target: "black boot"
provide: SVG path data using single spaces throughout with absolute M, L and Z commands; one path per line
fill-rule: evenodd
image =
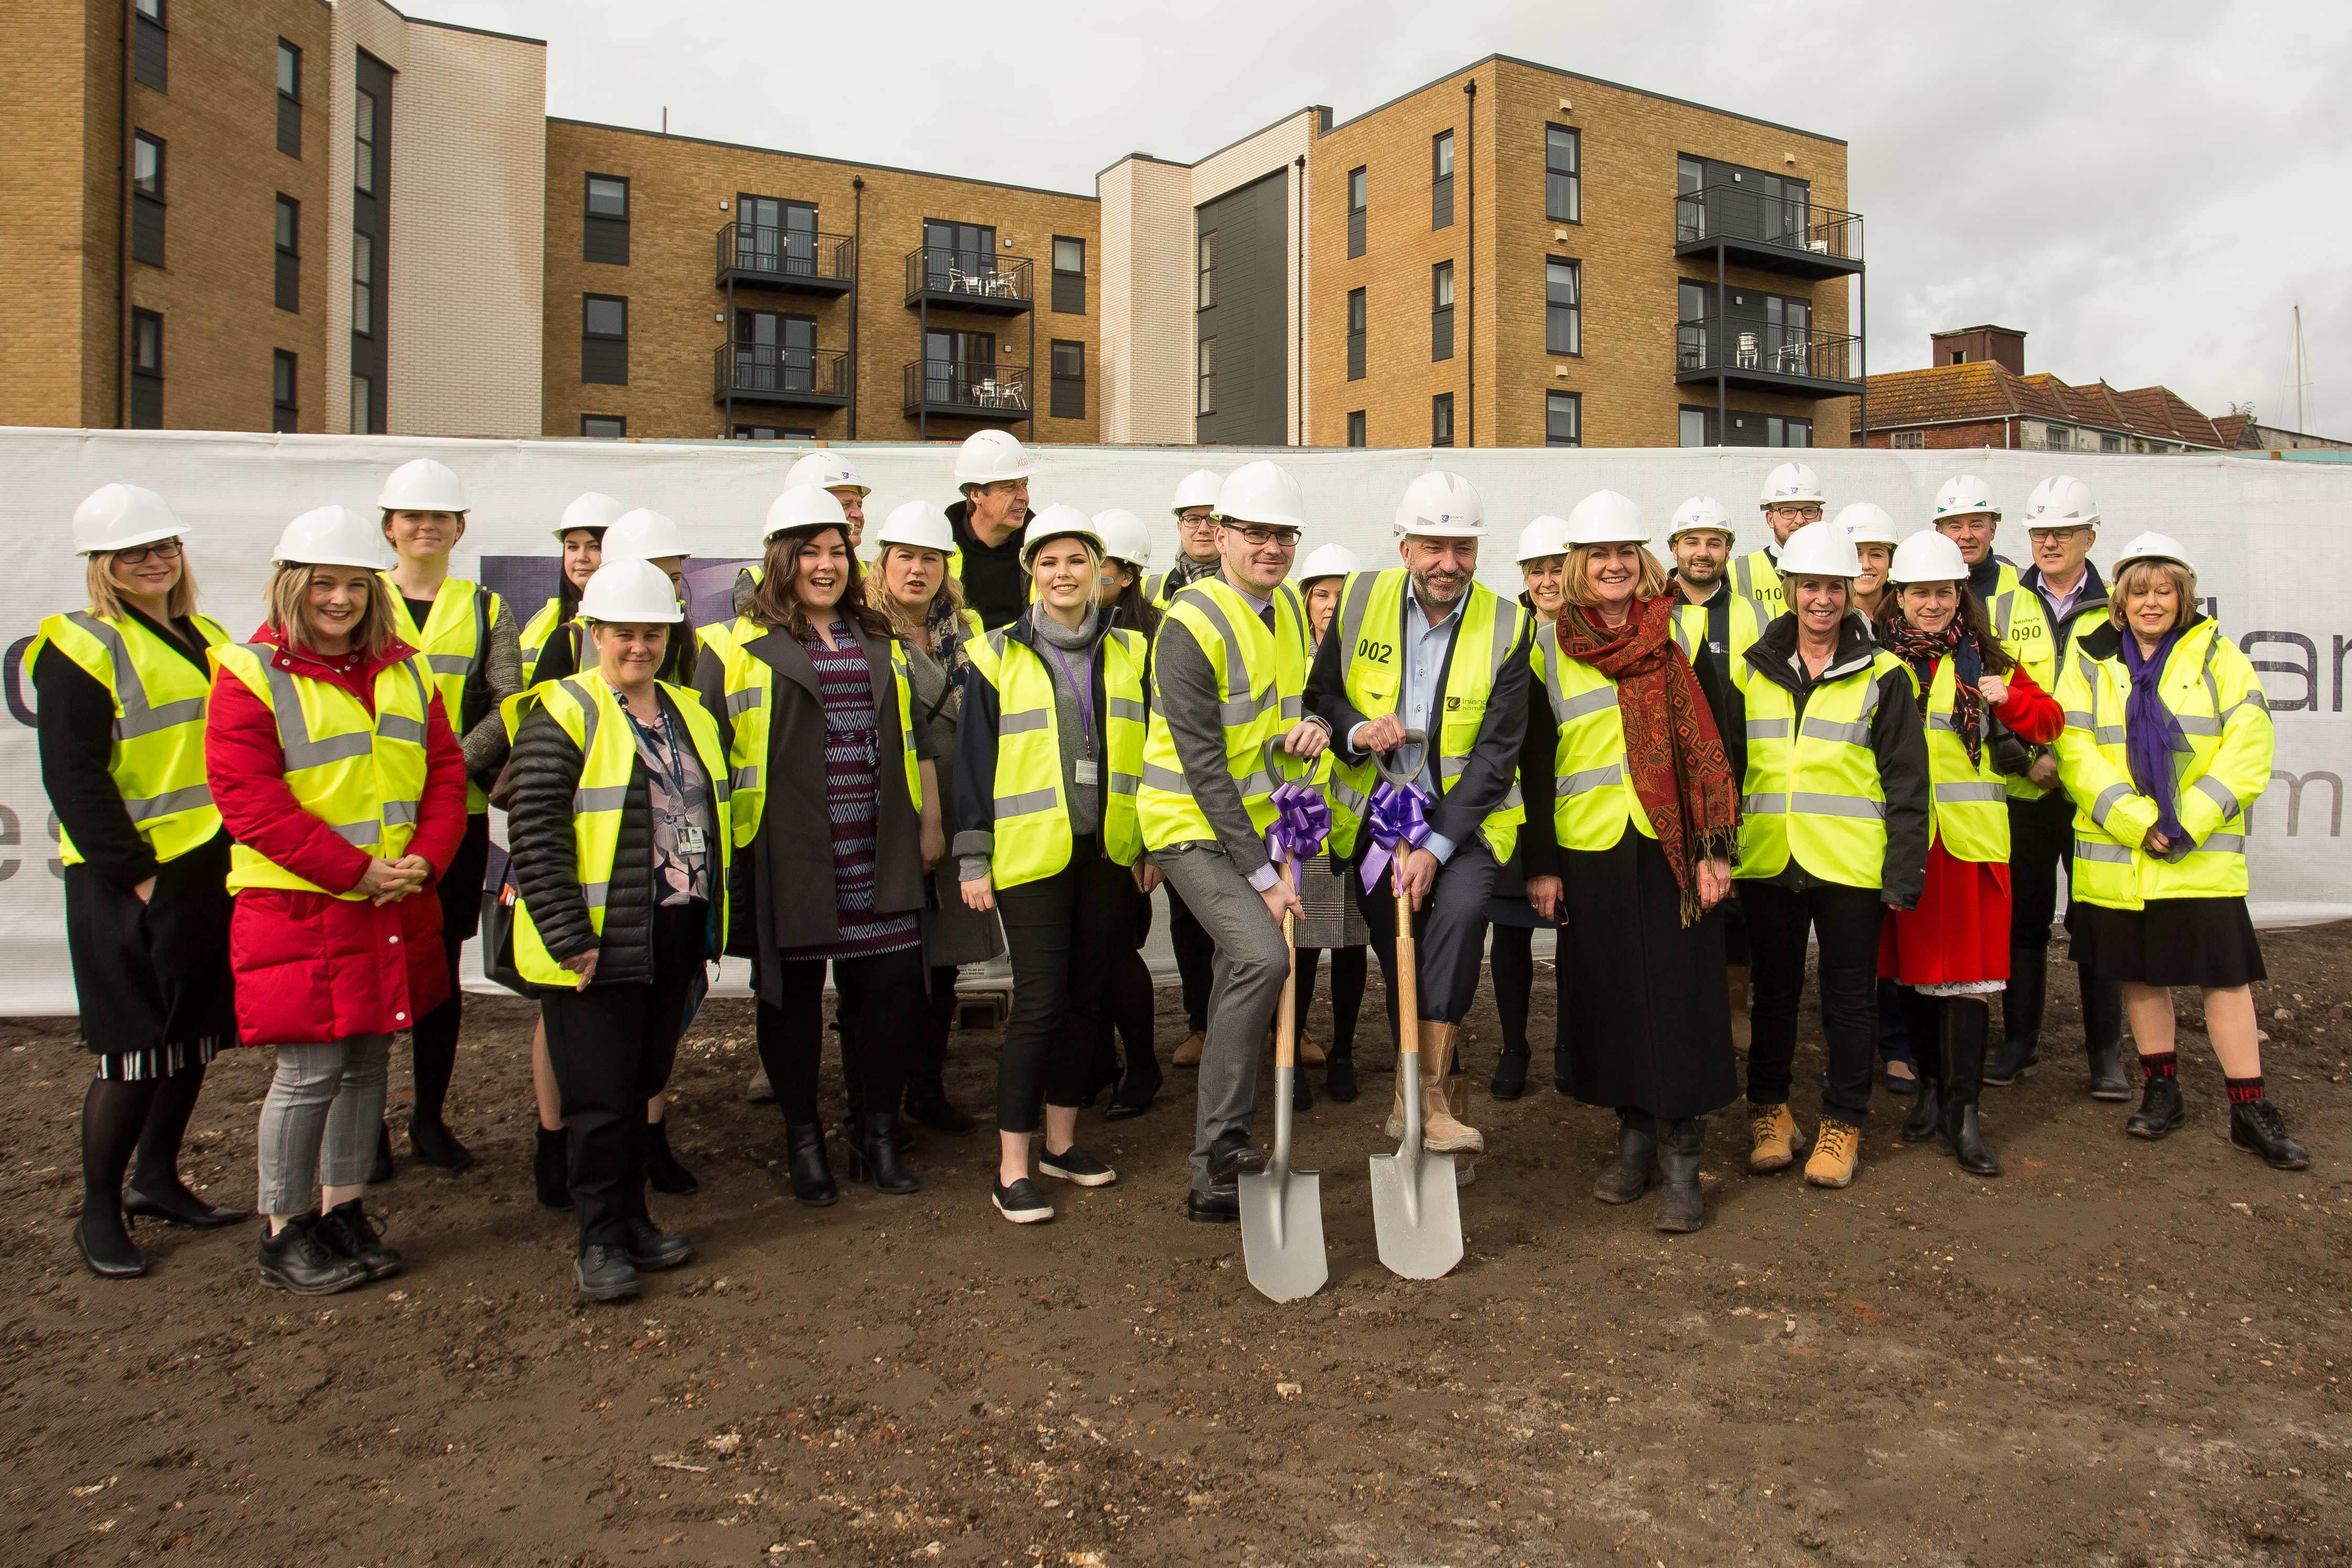
M 1658 1173 L 1659 1150 L 1655 1120 L 1647 1112 L 1621 1107 L 1618 1153 L 1601 1171 L 1594 1186 L 1594 1196 L 1604 1203 L 1623 1204 L 1633 1202 L 1648 1190 Z
M 1664 1124 L 1657 1145 L 1657 1168 L 1660 1180 L 1660 1194 L 1655 1211 L 1654 1228 L 1668 1233 L 1691 1233 L 1703 1228 L 1706 1219 L 1699 1176 L 1706 1123 L 1702 1116 Z
M 469 1169 L 475 1157 L 437 1116 L 428 1119 L 419 1114 L 412 1114 L 406 1126 L 414 1155 L 426 1164 L 453 1173 Z
M 625 1248 L 614 1245 L 593 1245 L 583 1249 L 574 1260 L 575 1290 L 582 1300 L 596 1302 L 609 1302 L 635 1297 L 641 1287 L 640 1278 Z
M 362 1199 L 352 1198 L 328 1210 L 316 1221 L 315 1233 L 334 1252 L 358 1262 L 369 1280 L 382 1279 L 398 1271 L 403 1265 L 402 1254 L 383 1242 L 381 1227 L 364 1214 Z
M 788 1181 L 793 1197 L 806 1207 L 829 1207 L 837 1200 L 837 1190 L 827 1159 L 823 1126 L 820 1123 L 797 1124 L 786 1123 L 788 1152 Z
M 148 1266 L 142 1250 L 132 1242 L 119 1206 L 110 1203 L 97 1204 L 86 1197 L 84 1206 L 72 1235 L 76 1250 L 92 1274 L 102 1279 L 130 1279 L 145 1275 Z
M 1920 1083 L 1916 1103 L 1898 1134 L 1898 1143 L 1921 1145 L 1942 1137 L 1945 1076 L 1941 1009 L 1935 998 L 1921 997 L 1914 988 L 1895 987 L 1895 990 L 1897 1011 Z
M 2231 1104 L 2230 1139 L 2234 1147 L 2260 1155 L 2272 1168 L 2284 1170 L 2306 1169 L 2310 1162 L 2307 1151 L 2291 1136 L 2280 1113 L 2267 1098 Z
M 2021 1078 L 2032 1078 L 2038 1071 L 2038 1042 L 2046 1002 L 2047 973 L 2046 947 L 2011 948 L 2011 974 L 2003 998 L 2004 1039 L 1983 1071 L 1983 1083 L 2004 1088 Z
M 625 1201 L 626 1209 L 625 1250 L 632 1266 L 641 1271 L 656 1271 L 677 1267 L 692 1257 L 691 1241 L 684 1235 L 664 1233 L 650 1218 L 646 1195 L 646 1187 L 641 1173 L 631 1179 Z
M 304 1295 L 323 1295 L 346 1291 L 367 1281 L 368 1274 L 362 1262 L 333 1249 L 318 1234 L 319 1214 L 294 1217 L 273 1237 L 265 1226 L 258 1243 L 259 1270 L 265 1283 Z
M 555 1211 L 570 1211 L 574 1205 L 568 1185 L 568 1134 L 563 1128 L 551 1130 L 537 1127 L 533 1166 L 535 1197 L 540 1207 Z
M 700 1189 L 698 1178 L 676 1158 L 669 1143 L 665 1121 L 640 1123 L 641 1155 L 648 1181 L 655 1190 L 672 1196 L 696 1193 Z
M 1942 1007 L 1942 1050 L 1945 1077 L 1943 1089 L 1944 1144 L 1963 1169 L 1979 1176 L 1998 1176 L 2000 1168 L 1982 1139 L 1979 1117 L 1979 1094 L 1983 1073 L 1990 1008 L 1978 998 L 1945 998 Z
M 897 1116 L 887 1111 L 867 1113 L 857 1129 L 858 1135 L 851 1145 L 851 1171 L 853 1179 L 870 1181 L 877 1192 L 891 1195 L 907 1195 L 920 1190 L 920 1181 L 900 1162 Z
M 909 1083 L 905 1098 L 908 1117 L 933 1130 L 952 1135 L 967 1135 L 976 1129 L 978 1121 L 949 1101 L 942 1082 Z M 1107 1113 L 1115 1117 L 1120 1113 L 1115 1101 Z
M 2123 1011 L 2119 983 L 2078 967 L 2077 972 L 2084 1014 L 2090 1096 L 2097 1101 L 2122 1102 L 2130 1098 L 2128 1079 L 2119 1058 Z
M 367 1178 L 367 1185 L 380 1185 L 394 1179 L 395 1169 L 388 1124 L 380 1129 L 380 1135 L 375 1156 Z
M 1294 1113 L 1304 1112 L 1311 1108 L 1314 1102 L 1307 1071 L 1294 1071 L 1292 1109 Z
M 2177 1076 L 2147 1076 L 2140 1107 L 2126 1120 L 2126 1130 L 2129 1135 L 2150 1140 L 2160 1139 L 2182 1124 L 2186 1115 Z
M 1906 1145 L 1922 1145 L 1937 1139 L 1941 1132 L 1943 1105 L 1941 1078 L 1921 1069 L 1916 1100 L 1910 1113 L 1898 1132 L 1897 1142 Z
M 1525 1092 L 1530 1052 L 1523 1047 L 1516 1049 L 1507 1046 L 1499 1054 L 1494 1076 L 1490 1083 L 1490 1092 L 1493 1098 L 1503 1101 L 1517 1100 Z
M 1358 1099 L 1359 1090 L 1351 1047 L 1333 1046 L 1328 1054 L 1326 1065 L 1326 1095 L 1335 1103 L 1349 1103 Z
M 1109 1121 L 1132 1118 L 1150 1109 L 1163 1082 L 1163 1075 L 1155 1057 L 1131 1058 L 1126 1071 L 1104 1111 L 1105 1120 Z

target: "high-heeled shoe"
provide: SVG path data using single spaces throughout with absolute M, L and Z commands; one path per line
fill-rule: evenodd
M 205 1201 L 176 1179 L 152 1192 L 142 1190 L 135 1174 L 122 1194 L 121 1209 L 126 1217 L 161 1220 L 178 1228 L 217 1228 L 239 1223 L 251 1217 L 247 1210 L 215 1206 Z
M 677 1160 L 670 1146 L 665 1121 L 645 1124 L 643 1130 L 643 1160 L 649 1185 L 656 1191 L 672 1196 L 692 1194 L 699 1191 L 698 1178 Z
M 797 1202 L 809 1207 L 829 1207 L 838 1199 L 837 1187 L 828 1165 L 822 1123 L 814 1122 L 803 1124 L 787 1123 L 788 1185 Z
M 890 1195 L 907 1195 L 920 1190 L 920 1181 L 901 1163 L 897 1137 L 897 1117 L 889 1111 L 869 1113 L 861 1120 L 860 1135 L 850 1144 L 852 1179 L 869 1181 L 878 1192 Z
M 118 1280 L 142 1277 L 149 1268 L 142 1253 L 131 1239 L 118 1215 L 110 1228 L 101 1218 L 93 1234 L 90 1211 L 87 1207 L 71 1232 L 75 1249 L 91 1274 L 101 1279 Z

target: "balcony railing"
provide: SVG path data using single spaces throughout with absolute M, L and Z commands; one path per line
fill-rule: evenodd
M 1859 383 L 1859 337 L 1734 318 L 1681 320 L 1676 327 L 1676 373 L 1679 380 L 1722 374 L 1737 384 L 1820 391 L 1824 382 L 1848 386 Z
M 759 284 L 829 294 L 845 292 L 855 281 L 855 246 L 849 237 L 793 228 L 731 222 L 721 226 L 716 235 L 718 276 L 722 284 L 731 274 L 736 284 Z
M 843 350 L 784 347 L 772 344 L 728 342 L 714 350 L 714 402 L 730 398 L 819 407 L 846 406 L 850 393 L 848 355 Z
M 1008 313 L 1029 310 L 1032 307 L 1033 263 L 1027 258 L 960 247 L 926 246 L 910 252 L 906 258 L 907 303 L 911 307 L 919 302 Z
M 903 409 L 909 415 L 919 413 L 1028 417 L 1032 410 L 1030 367 L 990 365 L 938 360 L 920 360 L 906 364 L 903 373 Z
M 1814 272 L 1823 276 L 1856 270 L 1863 265 L 1864 220 L 1859 214 L 1814 204 L 1803 197 L 1770 194 L 1737 184 L 1717 184 L 1678 194 L 1675 200 L 1675 241 L 1678 251 L 1719 244 L 1779 269 Z

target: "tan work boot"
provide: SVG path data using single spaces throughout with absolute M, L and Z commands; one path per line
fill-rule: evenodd
M 1202 1058 L 1205 1035 L 1198 1030 L 1189 1033 L 1175 1049 L 1171 1061 L 1175 1067 L 1197 1067 Z
M 1803 1171 L 1808 1184 L 1832 1188 L 1843 1188 L 1853 1184 L 1858 1165 L 1860 1128 L 1824 1114 L 1821 1123 L 1815 1148 Z
M 1444 1080 L 1447 1106 L 1450 1113 L 1458 1123 L 1466 1111 L 1468 1096 L 1468 1080 L 1466 1075 L 1451 1074 L 1450 1071 Z M 1475 1167 L 1479 1157 L 1476 1154 L 1464 1153 L 1455 1155 L 1455 1184 L 1457 1188 L 1472 1185 L 1475 1178 Z
M 1301 1065 L 1318 1067 L 1327 1065 L 1327 1054 L 1323 1048 L 1307 1036 L 1302 1034 L 1297 1037 L 1296 1043 L 1297 1061 Z
M 1809 1145 L 1785 1103 L 1760 1105 L 1749 1103 L 1749 1123 L 1751 1134 L 1750 1170 L 1759 1174 L 1786 1169 Z
M 1424 1048 L 1420 1057 L 1424 1141 L 1424 1150 L 1434 1153 L 1483 1153 L 1483 1135 L 1459 1120 L 1450 1093 L 1448 1077 L 1458 1026 L 1425 1023 L 1422 1026 Z M 1463 1104 L 1466 1109 L 1466 1082 L 1465 1078 Z

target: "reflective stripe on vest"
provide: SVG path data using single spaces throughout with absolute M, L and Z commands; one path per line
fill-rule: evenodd
M 1736 667 L 1748 649 L 1760 637 L 1769 620 L 1763 606 L 1747 594 L 1734 591 L 1726 605 L 1728 645 L 1725 653 L 1730 667 Z M 1701 603 L 1679 603 L 1670 622 L 1674 640 L 1687 660 L 1696 663 L 1706 643 L 1713 601 Z
M 420 629 L 389 572 L 379 574 L 391 591 L 394 632 L 416 653 L 444 706 L 445 716 L 453 734 L 462 739 L 466 732 L 465 694 L 468 682 L 477 677 L 487 656 L 488 631 L 504 612 L 499 596 L 468 580 L 446 578 L 436 595 L 430 613 Z M 467 804 L 469 813 L 480 814 L 488 809 L 487 792 L 468 779 Z
M 1762 674 L 1744 656 L 1732 664 L 1733 682 L 1744 698 L 1747 759 L 1742 798 L 1741 850 L 1736 876 L 1754 880 L 1769 879 L 1783 872 L 1792 857 L 1813 877 L 1844 885 L 1872 888 L 1882 886 L 1885 843 L 1884 786 L 1870 734 L 1885 680 L 1910 678 L 1903 661 L 1881 650 L 1866 664 L 1811 688 L 1800 721 L 1792 691 Z
M 547 646 L 563 622 L 561 598 L 551 598 L 523 627 L 519 637 L 522 684 L 526 689 L 536 683 L 536 670 Z
M 998 628 L 972 649 L 971 669 L 997 690 L 999 705 L 991 876 L 999 889 L 1040 880 L 1066 867 L 1072 849 L 1053 676 L 1036 650 L 1009 638 L 1009 628 Z M 1142 684 L 1146 648 L 1140 632 L 1114 630 L 1099 643 L 1105 706 L 1101 754 L 1096 758 L 1103 789 L 1100 835 L 1104 854 L 1120 865 L 1131 865 L 1142 850 L 1135 797 L 1142 777 L 1147 719 Z
M 1764 612 L 1768 622 L 1787 609 L 1780 578 L 1773 555 L 1760 549 L 1735 559 L 1732 564 L 1732 582 L 1736 591 L 1758 602 Z
M 1630 779 L 1625 763 L 1625 744 L 1616 684 L 1584 662 L 1559 653 L 1557 622 L 1538 626 L 1531 656 L 1534 675 L 1542 681 L 1558 736 L 1555 750 L 1553 817 L 1557 841 L 1561 849 L 1590 852 L 1610 849 L 1619 842 L 1629 821 L 1645 837 L 1657 837 Z
M 770 696 L 779 674 L 748 650 L 761 638 L 788 634 L 740 616 L 723 637 L 708 641 L 722 659 L 724 705 L 732 732 L 728 756 L 730 784 L 734 795 L 731 822 L 736 846 L 747 845 L 757 831 L 764 810 L 765 775 L 772 706 Z M 896 737 L 882 736 L 880 746 L 898 743 L 909 804 L 919 816 L 923 796 L 912 725 L 912 700 L 903 645 L 894 638 L 888 646 L 895 700 Z M 877 712 L 877 728 L 887 716 Z
M 1307 622 L 1298 595 L 1288 582 L 1278 585 L 1274 594 L 1275 628 L 1269 630 L 1248 601 L 1219 576 L 1198 580 L 1171 597 L 1163 622 L 1181 622 L 1215 671 L 1227 768 L 1257 833 L 1263 833 L 1274 818 L 1271 792 L 1278 781 L 1265 771 L 1265 742 L 1283 735 L 1301 717 L 1308 663 Z M 1214 831 L 1193 799 L 1154 685 L 1141 767 L 1137 805 L 1144 846 L 1153 851 L 1181 842 L 1213 841 Z
M 2060 651 L 2041 597 L 2023 584 L 2016 568 L 2003 561 L 1998 568 L 1993 594 L 1987 606 L 1989 620 L 2002 648 L 2047 692 L 2055 692 Z M 2004 797 L 2030 802 L 2050 793 L 2021 776 L 2003 776 Z
M 1939 839 L 1955 859 L 1976 863 L 2006 863 L 2011 851 L 2003 778 L 1992 768 L 1993 749 L 1989 741 L 1980 747 L 1980 761 L 1972 767 L 1950 713 L 1956 692 L 1955 660 L 1948 657 L 1939 660 L 1935 680 L 1925 704 L 1931 793 L 1930 843 Z

